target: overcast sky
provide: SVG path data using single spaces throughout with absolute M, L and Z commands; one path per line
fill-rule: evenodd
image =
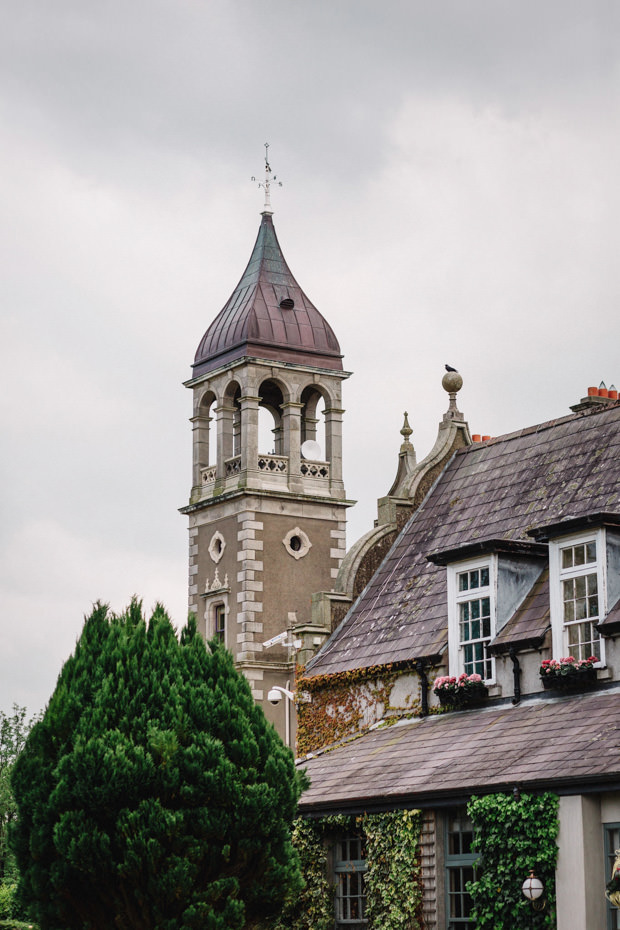
M 348 545 L 372 525 L 377 499 L 394 480 L 403 410 L 409 411 L 418 459 L 429 451 L 448 400 L 440 385 L 445 361 L 460 369 L 465 381 L 458 401 L 474 432 L 496 435 L 562 415 L 594 384 L 619 382 L 619 299 L 620 5 L 614 0 L 369 0 L 54 0 L 4 0 L 0 41 L 0 226 L 3 284 L 1 332 L 0 710 L 16 702 L 33 712 L 44 706 L 94 600 L 101 599 L 120 610 L 135 591 L 149 608 L 160 598 L 180 625 L 186 613 L 186 521 L 176 510 L 188 500 L 191 473 L 190 392 L 182 387 L 201 336 L 233 290 L 251 253 L 263 199 L 250 177 L 261 173 L 266 140 L 273 170 L 285 183 L 273 193 L 274 221 L 285 256 L 300 285 L 333 326 L 353 375 L 345 385 L 345 477 L 348 496 L 359 500 L 349 519 Z

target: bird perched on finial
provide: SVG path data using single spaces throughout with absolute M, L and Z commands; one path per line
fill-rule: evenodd
M 447 364 L 445 364 L 445 370 L 448 372 L 454 372 L 458 371 L 457 369 Z

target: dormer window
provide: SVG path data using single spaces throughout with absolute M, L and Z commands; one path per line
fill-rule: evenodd
M 495 598 L 496 556 L 492 555 L 481 561 L 456 563 L 448 566 L 449 632 L 450 674 L 479 674 L 484 681 L 493 682 L 495 677 L 494 660 L 487 650 L 495 634 Z
M 600 661 L 604 662 L 604 646 L 597 627 L 605 615 L 605 598 L 604 559 L 605 547 L 604 530 L 600 529 L 585 535 L 566 537 L 550 542 L 550 565 L 553 656 L 571 656 L 577 660 L 596 656 Z

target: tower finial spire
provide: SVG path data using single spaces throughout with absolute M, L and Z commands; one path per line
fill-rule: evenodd
M 272 171 L 269 163 L 268 156 L 269 143 L 264 143 L 265 151 L 265 180 L 257 182 L 259 188 L 263 188 L 265 192 L 265 200 L 262 215 L 272 215 L 273 212 L 271 207 L 270 194 L 270 188 L 272 181 L 277 182 L 278 186 L 282 186 L 282 182 L 277 180 L 275 175 L 272 176 Z M 255 182 L 257 181 L 256 177 L 252 176 L 251 180 Z

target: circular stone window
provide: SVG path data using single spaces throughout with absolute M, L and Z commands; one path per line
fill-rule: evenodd
M 217 564 L 222 558 L 226 545 L 223 535 L 217 530 L 212 537 L 208 549 L 211 559 Z
M 288 553 L 297 560 L 305 556 L 309 551 L 312 545 L 306 533 L 298 527 L 296 527 L 287 533 L 282 541 Z

